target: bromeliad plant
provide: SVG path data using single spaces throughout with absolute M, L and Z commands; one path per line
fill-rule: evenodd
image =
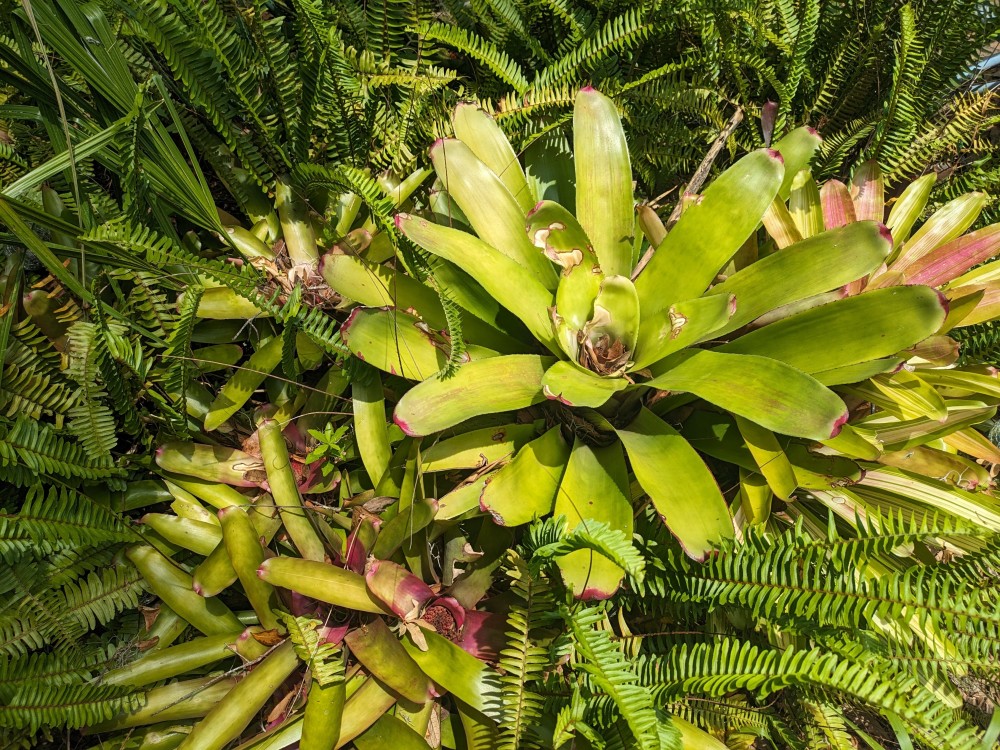
M 788 197 L 795 174 L 806 165 L 821 139 L 808 128 L 795 131 L 774 146 L 745 156 L 691 201 L 669 233 L 648 209 L 636 212 L 627 144 L 614 103 L 588 87 L 575 97 L 573 154 L 535 156 L 523 168 L 491 117 L 471 106 L 460 105 L 454 116 L 455 139 L 440 140 L 430 155 L 453 210 L 398 215 L 396 224 L 426 262 L 451 269 L 457 281 L 445 292 L 469 312 L 464 342 L 442 337 L 431 298 L 415 279 L 337 252 L 325 256 L 320 270 L 336 292 L 361 303 L 340 332 L 353 354 L 387 373 L 420 382 L 403 394 L 394 411 L 395 422 L 407 435 L 445 437 L 426 451 L 448 469 L 475 468 L 476 472 L 439 497 L 438 519 L 487 512 L 498 525 L 515 526 L 553 512 L 573 526 L 598 522 L 631 535 L 633 515 L 628 467 L 686 553 L 699 560 L 734 536 L 731 513 L 712 473 L 676 425 L 686 404 L 700 398 L 735 419 L 747 441 L 762 453 L 776 446 L 775 434 L 824 443 L 835 441 L 848 418 L 847 405 L 828 386 L 865 379 L 883 366 L 882 360 L 933 335 L 944 322 L 948 306 L 941 294 L 923 285 L 894 288 L 833 302 L 749 331 L 747 325 L 773 310 L 839 287 L 874 271 L 890 254 L 893 242 L 885 227 L 873 220 L 819 234 L 756 260 L 756 230 L 774 202 Z M 623 572 L 608 559 L 586 552 L 560 560 L 563 575 L 578 597 L 607 599 L 618 589 Z M 391 284 L 379 300 L 371 288 L 377 279 L 390 277 Z M 466 361 L 456 368 L 442 368 L 458 347 Z M 536 438 L 531 421 L 541 419 L 542 434 Z

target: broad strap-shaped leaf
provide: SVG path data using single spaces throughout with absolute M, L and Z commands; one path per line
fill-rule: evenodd
M 577 437 L 558 491 L 553 513 L 566 518 L 568 531 L 586 525 L 588 521 L 597 521 L 624 533 L 631 539 L 633 527 L 633 512 L 628 497 L 628 481 L 627 470 L 621 446 L 616 444 L 600 448 L 591 448 Z M 607 599 L 617 591 L 624 574 L 623 570 L 604 555 L 590 550 L 578 550 L 556 559 L 564 581 L 576 598 L 586 600 Z
M 575 212 L 576 196 L 574 153 L 569 138 L 559 131 L 550 131 L 535 140 L 524 152 L 525 175 L 538 200 L 550 200 L 558 203 L 571 212 Z
M 491 116 L 475 105 L 467 103 L 459 103 L 455 108 L 452 120 L 456 138 L 466 144 L 473 153 L 499 177 L 524 212 L 529 212 L 536 202 L 533 192 L 528 185 L 524 172 L 510 143 Z
M 779 249 L 783 249 L 789 246 L 802 241 L 803 237 L 798 228 L 791 214 L 783 201 L 775 199 L 768 208 L 762 218 L 762 222 L 768 234 L 773 239 L 775 246 Z
M 876 405 L 903 418 L 913 418 L 924 416 L 939 420 L 944 419 L 947 414 L 947 406 L 943 398 L 933 386 L 923 380 L 919 374 L 902 369 L 895 373 L 878 375 L 846 392 L 854 393 L 861 392 Z
M 764 477 L 760 474 L 740 468 L 739 472 L 740 504 L 743 514 L 748 524 L 757 525 L 765 523 L 770 515 L 774 493 Z
M 385 372 L 412 380 L 425 380 L 441 370 L 448 363 L 450 343 L 445 336 L 433 330 L 418 318 L 391 308 L 356 308 L 341 328 L 341 337 L 354 355 Z M 479 347 L 470 347 L 467 353 L 466 361 L 474 356 L 479 359 L 495 354 Z
M 985 421 L 996 415 L 996 408 L 980 401 L 964 400 L 948 400 L 947 405 L 947 415 L 944 421 L 925 416 L 909 419 L 902 419 L 882 412 L 862 419 L 852 425 L 854 431 L 874 444 L 880 445 L 887 451 L 898 451 L 929 443 L 939 438 L 944 438 L 957 431 Z
M 794 129 L 778 141 L 771 145 L 771 149 L 780 153 L 784 163 L 784 174 L 777 192 L 778 198 L 782 201 L 787 201 L 790 195 L 794 178 L 803 169 L 808 168 L 817 149 L 822 142 L 822 138 L 814 128 L 804 126 Z
M 462 231 L 434 224 L 424 219 L 406 214 L 396 216 L 396 225 L 405 236 L 427 251 L 454 263 L 474 278 L 502 305 L 522 320 L 534 336 L 553 351 L 557 351 L 549 311 L 553 301 L 553 295 L 532 272 L 475 236 Z M 530 245 L 524 232 L 522 219 L 518 225 L 520 237 Z M 552 265 L 537 248 L 531 247 L 547 264 Z
M 819 440 L 835 436 L 848 418 L 847 408 L 839 397 L 810 376 L 778 360 L 754 355 L 735 355 L 709 350 L 687 350 L 671 356 L 653 367 L 654 378 L 643 385 L 666 390 L 687 392 L 769 429 L 783 434 Z
M 264 581 L 278 587 L 285 588 L 305 596 L 353 610 L 382 614 L 390 611 L 368 591 L 363 575 L 322 562 L 301 559 L 282 555 L 265 560 L 258 569 L 258 576 Z
M 809 170 L 804 168 L 794 177 L 788 205 L 789 212 L 802 238 L 809 238 L 825 230 L 822 204 L 819 189 Z
M 886 223 L 894 238 L 894 245 L 898 247 L 908 240 L 913 227 L 923 212 L 937 179 L 936 173 L 932 172 L 919 178 L 908 185 L 896 200 L 890 210 Z
M 523 231 L 525 214 L 500 178 L 461 141 L 450 139 L 436 141 L 430 153 L 435 170 L 449 194 L 457 203 L 480 239 L 530 272 L 537 282 L 554 291 L 557 281 L 556 269 L 529 240 Z
M 457 372 L 445 379 L 435 376 L 416 385 L 399 400 L 394 413 L 394 420 L 406 434 L 417 436 L 440 431 L 476 416 L 521 409 L 546 400 L 542 390 L 542 378 L 547 368 L 554 362 L 553 358 L 534 355 L 510 355 L 469 362 L 458 368 Z
M 790 462 L 781 447 L 776 437 L 772 432 L 749 420 L 736 415 L 735 420 L 740 432 L 764 479 L 775 495 L 783 500 L 788 500 L 797 487 L 795 473 Z
M 891 239 L 883 226 L 872 222 L 860 222 L 816 235 L 759 260 L 712 288 L 710 294 L 730 294 L 736 297 L 736 311 L 727 324 L 715 336 L 730 332 L 781 306 L 838 288 L 875 270 L 891 252 Z
M 440 441 L 421 450 L 421 470 L 425 472 L 450 471 L 479 468 L 511 456 L 534 435 L 535 428 L 534 424 L 508 424 L 468 431 Z
M 919 371 L 919 376 L 923 382 L 938 387 L 964 391 L 990 397 L 1000 398 L 1000 381 L 995 370 L 983 367 L 979 372 L 963 369 L 929 369 Z
M 556 311 L 563 320 L 571 333 L 580 330 L 593 315 L 594 301 L 599 293 L 604 276 L 591 243 L 575 216 L 560 205 L 551 201 L 541 201 L 527 216 L 526 230 L 532 243 L 562 269 L 556 293 Z M 568 346 L 563 347 L 569 357 L 576 359 L 575 335 Z
M 636 478 L 643 489 L 650 497 L 658 513 L 690 557 L 701 561 L 712 551 L 733 537 L 734 531 L 728 507 L 711 472 L 688 442 L 672 427 L 644 407 L 631 425 L 617 432 L 624 445 Z
M 697 411 L 682 424 L 682 434 L 703 453 L 751 472 L 758 472 L 757 462 L 747 445 L 732 416 L 714 411 Z M 856 463 L 841 456 L 817 456 L 795 441 L 779 442 L 795 474 L 795 485 L 805 489 L 825 489 L 835 484 L 858 480 L 861 475 Z
M 427 743 L 423 736 L 403 720 L 387 713 L 381 716 L 364 732 L 355 738 L 353 745 L 358 750 L 383 750 L 388 747 L 397 750 L 423 750 Z
M 973 192 L 954 199 L 936 211 L 927 220 L 902 247 L 892 265 L 893 270 L 906 271 L 917 261 L 939 246 L 960 236 L 973 224 L 986 204 L 988 197 L 985 193 Z
M 952 281 L 972 268 L 993 258 L 1000 252 L 1000 224 L 993 224 L 969 234 L 959 237 L 936 248 L 911 264 L 905 271 L 907 283 L 937 287 Z
M 995 532 L 1000 530 L 1000 502 L 987 493 L 974 493 L 963 490 L 951 484 L 893 467 L 886 467 L 868 471 L 861 482 L 851 489 L 866 499 L 875 501 L 899 499 L 919 511 L 940 511 L 958 517 Z
M 713 181 L 704 192 L 699 202 L 687 209 L 656 250 L 646 268 L 635 280 L 643 318 L 649 317 L 675 303 L 700 296 L 713 281 L 720 270 L 756 229 L 766 209 L 775 197 L 784 173 L 782 161 L 775 152 L 762 150 L 747 155 Z
M 380 375 L 376 374 L 372 380 L 364 379 L 355 380 L 352 387 L 355 439 L 362 462 L 373 486 L 377 486 L 380 480 L 386 473 L 390 463 L 392 452 L 388 434 L 384 395 Z
M 628 386 L 629 382 L 622 377 L 603 377 L 587 370 L 572 362 L 559 361 L 547 370 L 542 381 L 543 390 L 547 398 L 559 401 L 569 406 L 597 408 L 603 405 L 616 393 Z
M 881 374 L 896 371 L 903 363 L 906 357 L 888 357 L 844 366 L 818 372 L 812 374 L 815 378 L 828 387 L 857 383 Z
M 825 229 L 832 230 L 853 223 L 857 220 L 855 211 L 848 187 L 842 182 L 835 180 L 828 180 L 820 190 Z
M 353 655 L 362 663 L 369 674 L 373 674 L 406 699 L 415 703 L 425 703 L 429 697 L 430 689 L 427 678 L 416 664 L 409 656 L 396 636 L 381 617 L 373 617 L 372 619 L 351 631 L 345 636 L 344 640 Z
M 498 525 L 517 526 L 549 514 L 552 510 L 556 499 L 556 495 L 570 455 L 570 448 L 562 438 L 560 427 L 556 426 L 548 430 L 545 434 L 522 447 L 512 462 L 499 471 L 486 485 L 480 498 L 481 509 L 489 513 Z
M 951 433 L 943 437 L 943 440 L 948 447 L 961 451 L 977 459 L 991 463 L 1000 463 L 1000 449 L 995 445 L 984 435 L 974 428 L 964 428 Z
M 653 208 L 648 205 L 640 204 L 636 206 L 637 222 L 650 246 L 656 248 L 663 240 L 668 232 L 662 220 Z
M 858 167 L 852 179 L 850 191 L 854 204 L 856 217 L 860 221 L 868 220 L 882 222 L 884 218 L 884 178 L 876 160 L 870 160 Z
M 632 238 L 634 231 L 634 203 L 629 151 L 616 106 L 612 100 L 589 86 L 581 89 L 576 98 L 573 122 L 576 181 L 576 213 L 585 232 L 592 242 L 602 270 L 609 275 L 628 275 L 632 269 Z
M 479 501 L 486 484 L 495 476 L 495 472 L 477 478 L 473 481 L 459 486 L 446 494 L 439 499 L 435 518 L 439 520 L 449 520 L 480 509 Z
M 954 320 L 949 320 L 948 324 L 958 327 L 964 327 L 996 320 L 1000 317 L 1000 280 L 996 280 L 974 287 L 962 287 L 948 292 L 949 297 L 958 297 L 962 308 Z M 975 299 L 975 305 L 971 304 Z
M 817 294 L 782 305 L 768 312 L 753 320 L 749 325 L 753 328 L 760 328 L 812 308 L 842 299 L 850 296 L 847 292 L 849 285 L 828 292 Z
M 681 302 L 641 320 L 636 350 L 630 371 L 634 372 L 642 369 L 677 351 L 709 338 L 717 331 L 722 330 L 737 310 L 737 299 L 730 294 L 710 294 L 705 296 Z
M 433 289 L 395 269 L 368 263 L 356 257 L 329 252 L 320 260 L 320 271 L 330 287 L 345 298 L 368 307 L 383 307 L 392 306 L 420 317 L 436 330 L 447 330 L 448 323 L 438 295 Z M 517 341 L 495 328 L 495 319 L 484 321 L 471 314 L 462 314 L 463 336 L 469 341 L 506 353 L 517 352 L 520 347 Z
M 425 629 L 423 633 L 426 649 L 422 649 L 409 637 L 403 639 L 402 643 L 411 657 L 432 681 L 454 695 L 458 700 L 482 714 L 495 720 L 499 718 L 500 702 L 500 677 L 497 672 L 478 659 L 435 632 Z
M 928 477 L 937 478 L 966 490 L 973 491 L 981 486 L 989 487 L 991 480 L 989 473 L 983 466 L 965 457 L 949 452 L 926 446 L 916 446 L 906 450 L 886 453 L 878 458 L 879 463 L 901 469 Z
M 944 320 L 947 308 L 945 299 L 931 288 L 922 286 L 885 288 L 817 307 L 751 332 L 718 349 L 725 352 L 760 355 L 779 360 L 807 373 L 815 373 L 890 356 L 937 332 Z

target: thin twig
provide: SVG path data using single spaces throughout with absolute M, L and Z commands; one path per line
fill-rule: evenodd
M 690 181 L 681 192 L 677 204 L 672 212 L 665 225 L 668 232 L 679 219 L 683 206 L 683 196 L 687 193 L 695 193 L 700 190 L 707 178 L 715 161 L 726 142 L 741 122 L 743 118 L 743 107 L 738 107 L 729 122 L 712 144 Z M 650 261 L 655 248 L 650 246 L 640 260 L 632 274 L 632 280 L 634 281 Z

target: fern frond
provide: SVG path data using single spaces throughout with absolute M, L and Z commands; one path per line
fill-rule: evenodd
M 626 11 L 623 15 L 608 20 L 604 27 L 586 39 L 578 48 L 541 70 L 532 83 L 532 88 L 547 87 L 564 83 L 578 75 L 584 65 L 593 67 L 611 55 L 621 53 L 635 47 L 649 36 L 653 30 L 653 21 L 646 14 L 645 8 L 640 7 Z
M 763 699 L 780 689 L 795 685 L 834 690 L 893 713 L 933 734 L 943 743 L 937 746 L 975 750 L 980 740 L 974 730 L 955 718 L 952 711 L 918 680 L 903 674 L 887 674 L 885 664 L 876 665 L 865 662 L 857 648 L 851 658 L 844 658 L 822 650 L 788 648 L 783 651 L 762 648 L 747 642 L 725 638 L 717 642 L 680 646 L 663 655 L 640 659 L 638 670 L 659 698 L 695 692 L 719 697 L 733 690 L 747 689 Z
M 605 609 L 599 606 L 579 609 L 572 613 L 564 609 L 563 616 L 572 633 L 575 648 L 580 658 L 577 667 L 586 673 L 594 686 L 609 696 L 635 739 L 637 746 L 640 750 L 657 750 L 661 748 L 659 722 L 651 696 L 606 630 L 599 627 L 606 617 Z
M 0 727 L 29 729 L 34 732 L 45 726 L 59 726 L 76 729 L 101 722 L 122 714 L 138 710 L 144 703 L 144 696 L 125 686 L 97 685 L 51 685 L 42 683 L 24 687 L 9 695 L 6 700 L 0 700 Z
M 83 547 L 100 545 L 105 543 L 130 541 L 135 538 L 122 518 L 108 508 L 78 490 L 36 484 L 29 487 L 24 503 L 18 508 L 0 510 L 0 539 L 17 534 L 39 543 L 50 540 L 57 544 Z
M 79 390 L 76 403 L 70 411 L 70 430 L 78 439 L 87 452 L 94 458 L 110 458 L 112 450 L 117 443 L 116 424 L 110 408 L 102 402 L 107 396 L 99 380 L 99 360 L 103 354 L 97 341 L 100 332 L 96 324 L 79 322 L 72 325 L 67 333 L 68 347 L 68 374 L 78 384 Z
M 100 480 L 121 477 L 123 472 L 114 465 L 110 458 L 88 456 L 81 446 L 67 442 L 47 426 L 22 417 L 12 424 L 0 424 L 0 476 L 13 483 L 23 486 L 33 484 L 40 475 L 51 475 L 74 479 Z
M 645 560 L 633 546 L 629 537 L 624 532 L 610 528 L 607 524 L 592 520 L 584 520 L 573 530 L 561 535 L 558 540 L 533 548 L 532 559 L 549 559 L 569 554 L 574 551 L 586 549 L 600 553 L 620 567 L 640 585 L 644 581 Z
M 485 66 L 500 80 L 520 95 L 529 88 L 529 83 L 521 67 L 504 52 L 499 49 L 492 43 L 469 31 L 441 23 L 420 23 L 416 29 L 423 39 L 438 41 L 456 49 Z
M 323 623 L 318 620 L 279 612 L 278 615 L 287 629 L 297 655 L 309 668 L 313 678 L 319 685 L 324 687 L 340 683 L 344 678 L 344 667 L 342 650 L 336 645 L 321 638 L 318 629 Z
M 510 607 L 507 617 L 507 647 L 501 651 L 499 665 L 503 672 L 501 679 L 501 692 L 503 704 L 503 719 L 501 723 L 499 749 L 504 750 L 517 750 L 532 744 L 526 737 L 537 727 L 542 715 L 543 706 L 541 698 L 531 685 L 540 680 L 549 661 L 549 650 L 539 645 L 532 632 L 546 616 L 551 616 L 554 599 L 545 577 L 532 575 L 527 563 L 515 553 L 509 553 L 510 567 L 507 572 L 512 582 L 511 589 L 518 601 Z

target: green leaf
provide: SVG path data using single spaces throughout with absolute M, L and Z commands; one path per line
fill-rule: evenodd
M 205 431 L 214 431 L 243 407 L 254 392 L 277 366 L 281 360 L 282 340 L 280 336 L 275 336 L 257 348 L 242 368 L 233 373 L 219 392 L 209 409 L 204 421 Z
M 712 334 L 719 335 L 738 329 L 764 314 L 781 306 L 841 287 L 874 271 L 891 252 L 891 240 L 875 222 L 860 222 L 816 235 L 759 260 L 712 288 L 709 295 L 730 294 L 736 296 L 736 311 L 726 326 Z
M 947 415 L 942 421 L 925 415 L 910 419 L 903 419 L 881 412 L 863 419 L 852 425 L 855 431 L 877 445 L 883 446 L 886 451 L 898 451 L 929 443 L 934 440 L 945 437 L 959 430 L 985 421 L 995 416 L 996 408 L 976 401 L 965 401 L 949 400 L 947 404 Z
M 736 416 L 735 421 L 762 475 L 773 493 L 782 500 L 788 500 L 798 486 L 793 468 L 774 434 L 752 421 Z
M 722 330 L 737 309 L 737 299 L 732 295 L 710 294 L 705 296 L 678 303 L 641 321 L 634 364 L 628 369 L 633 372 L 644 368 L 675 352 L 710 337 L 714 332 Z
M 430 686 L 425 676 L 409 656 L 398 638 L 381 618 L 374 618 L 347 633 L 344 640 L 352 655 L 358 659 L 367 671 L 404 698 L 417 704 L 424 704 L 430 698 Z
M 551 131 L 536 139 L 524 152 L 526 177 L 539 200 L 549 200 L 559 203 L 572 213 L 575 209 L 575 178 L 574 153 L 568 138 L 558 131 Z
M 16 198 L 26 191 L 35 189 L 40 184 L 70 167 L 71 157 L 78 161 L 83 161 L 97 153 L 113 141 L 118 132 L 130 123 L 133 116 L 129 115 L 114 122 L 108 127 L 89 136 L 74 144 L 72 154 L 68 149 L 59 153 L 2 189 L 2 194 L 7 197 Z
M 576 179 L 576 213 L 586 234 L 592 241 L 602 270 L 608 275 L 627 275 L 631 272 L 632 242 L 635 222 L 631 170 L 628 147 L 616 106 L 612 100 L 588 86 L 581 89 L 576 98 L 573 123 Z
M 904 271 L 920 259 L 941 245 L 962 235 L 975 221 L 986 204 L 988 197 L 985 193 L 973 192 L 954 199 L 931 215 L 927 220 L 902 247 L 892 266 L 893 270 Z
M 401 310 L 415 314 L 436 330 L 447 330 L 448 323 L 438 295 L 433 289 L 392 268 L 368 263 L 356 257 L 328 252 L 321 260 L 320 270 L 330 287 L 346 298 L 368 307 L 396 307 Z M 492 321 L 485 321 L 466 313 L 462 319 L 463 336 L 471 343 L 475 343 L 506 353 L 515 352 L 521 347 L 518 343 L 495 328 Z
M 856 217 L 858 221 L 870 220 L 882 222 L 884 218 L 884 206 L 885 179 L 877 161 L 871 160 L 860 165 L 855 172 L 851 181 L 850 193 L 853 199 Z
M 413 380 L 425 380 L 440 371 L 449 361 L 450 341 L 418 318 L 394 309 L 356 308 L 340 329 L 341 337 L 354 355 L 385 372 Z M 484 358 L 494 353 L 480 347 L 470 347 L 467 357 Z
M 460 367 L 454 375 L 446 379 L 435 376 L 416 385 L 401 398 L 395 409 L 394 420 L 407 435 L 425 435 L 445 429 L 476 416 L 521 409 L 546 400 L 542 388 L 542 379 L 545 371 L 553 362 L 553 358 L 534 355 L 509 355 L 470 362 Z
M 631 539 L 633 524 L 632 508 L 628 498 L 628 483 L 627 470 L 621 447 L 616 445 L 593 449 L 577 438 L 560 484 L 554 507 L 554 515 L 566 517 L 567 528 L 585 532 L 593 521 L 623 533 L 627 541 Z M 564 581 L 575 597 L 583 600 L 606 599 L 613 595 L 620 585 L 625 571 L 606 556 L 589 550 L 578 550 L 556 559 Z
M 384 750 L 389 747 L 395 750 L 422 750 L 428 747 L 426 740 L 405 722 L 388 714 L 384 714 L 372 726 L 354 740 L 354 744 L 357 750 Z
M 355 437 L 365 470 L 373 486 L 377 486 L 389 467 L 392 452 L 389 440 L 386 419 L 384 395 L 380 377 L 376 375 L 371 383 L 364 379 L 356 380 L 352 386 L 353 409 L 355 421 Z
M 760 355 L 779 360 L 807 373 L 816 373 L 893 355 L 935 333 L 944 321 L 947 306 L 938 292 L 927 287 L 912 286 L 881 289 L 807 310 L 749 333 L 718 349 L 725 352 Z
M 784 163 L 784 172 L 777 195 L 783 202 L 789 198 L 795 176 L 803 169 L 807 168 L 812 158 L 822 141 L 817 131 L 809 127 L 801 127 L 792 131 L 777 142 L 772 144 L 772 149 L 780 153 Z
M 847 419 L 847 408 L 839 397 L 810 376 L 778 360 L 759 356 L 735 356 L 712 350 L 686 350 L 658 363 L 653 369 L 654 378 L 642 385 L 666 390 L 688 392 L 775 432 L 818 440 L 835 436 Z
M 408 636 L 402 642 L 407 651 L 424 673 L 435 683 L 451 693 L 459 700 L 487 717 L 497 718 L 501 709 L 500 698 L 500 679 L 496 672 L 478 659 L 436 633 L 425 629 L 423 635 L 428 649 L 422 651 Z
M 327 563 L 282 556 L 266 559 L 258 570 L 258 576 L 264 581 L 276 586 L 347 609 L 385 615 L 387 608 L 369 592 L 364 576 Z
M 774 493 L 763 475 L 740 468 L 739 473 L 739 496 L 741 508 L 748 523 L 752 525 L 759 525 L 767 522 L 770 515 Z
M 819 190 L 816 183 L 808 169 L 802 169 L 793 179 L 789 200 L 789 213 L 802 238 L 809 238 L 824 231 L 824 220 Z
M 508 424 L 464 432 L 454 437 L 442 440 L 424 449 L 421 455 L 421 471 L 426 472 L 436 472 L 466 469 L 476 469 L 511 456 L 535 434 L 534 424 Z
M 547 398 L 572 406 L 596 408 L 606 403 L 609 398 L 629 385 L 628 381 L 621 377 L 602 377 L 570 362 L 559 361 L 547 370 L 542 380 L 543 391 Z
M 455 109 L 452 120 L 456 137 L 470 148 L 472 152 L 500 178 L 525 214 L 532 209 L 536 202 L 533 192 L 528 185 L 524 172 L 510 143 L 491 116 L 473 104 L 459 103 Z
M 517 454 L 511 463 L 500 470 L 486 485 L 480 497 L 480 507 L 489 513 L 497 524 L 507 526 L 518 526 L 552 512 L 560 482 L 570 456 L 570 448 L 562 438 L 560 426 L 555 426 L 548 430 L 545 434 L 524 446 Z
M 406 214 L 399 214 L 396 218 L 397 226 L 404 235 L 428 252 L 453 262 L 473 277 L 502 305 L 521 319 L 536 338 L 544 343 L 553 351 L 557 351 L 549 309 L 553 303 L 553 295 L 531 271 L 474 236 L 462 231 L 433 224 L 427 220 Z M 533 245 L 531 249 L 547 263 L 552 264 Z M 519 222 L 519 236 L 528 242 L 523 230 L 523 222 Z
M 637 480 L 650 497 L 659 514 L 689 556 L 702 560 L 713 550 L 733 537 L 733 526 L 727 505 L 711 472 L 688 442 L 675 430 L 644 407 L 634 421 L 627 428 L 616 430 L 624 445 Z
M 457 203 L 480 239 L 528 271 L 534 279 L 548 289 L 554 290 L 558 279 L 556 269 L 531 242 L 524 232 L 525 212 L 518 204 L 500 178 L 460 140 L 444 139 L 437 142 L 431 150 L 431 158 L 436 172 L 449 194 Z
M 635 280 L 643 317 L 649 317 L 677 302 L 701 296 L 719 272 L 755 230 L 779 188 L 784 170 L 780 159 L 771 152 L 762 150 L 747 155 L 723 173 L 710 184 L 698 202 L 687 209 L 656 250 L 646 268 Z
M 556 311 L 564 321 L 568 336 L 565 341 L 560 337 L 562 348 L 571 359 L 576 360 L 578 343 L 577 334 L 593 315 L 594 303 L 600 290 L 604 275 L 597 263 L 597 257 L 589 240 L 574 216 L 560 205 L 551 201 L 543 201 L 527 216 L 527 232 L 533 243 L 563 269 L 556 292 Z

